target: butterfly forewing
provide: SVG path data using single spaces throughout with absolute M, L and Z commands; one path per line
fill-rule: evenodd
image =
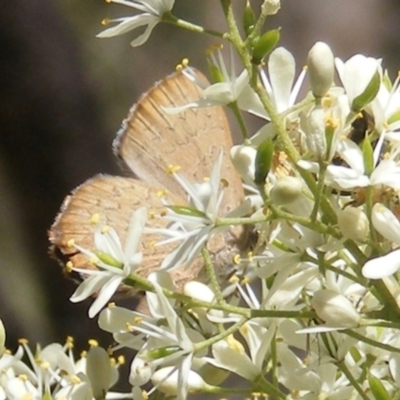
M 239 204 L 243 196 L 242 186 L 240 180 L 231 163 L 229 156 L 229 151 L 232 146 L 232 141 L 228 123 L 222 107 L 209 107 L 189 109 L 178 114 L 172 114 L 164 110 L 184 105 L 199 99 L 201 95 L 201 89 L 186 77 L 182 72 L 177 72 L 158 83 L 133 106 L 118 135 L 114 144 L 115 152 L 141 180 L 157 185 L 162 185 L 175 194 L 185 195 L 180 188 L 167 172 L 167 165 L 180 166 L 182 175 L 192 182 L 200 182 L 211 173 L 212 167 L 221 149 L 224 153 L 224 157 L 221 175 L 229 184 L 225 196 L 225 200 L 223 208 L 225 212 L 234 208 Z
M 115 229 L 123 245 L 132 213 L 140 207 L 145 206 L 148 210 L 149 217 L 146 226 L 153 228 L 164 228 L 168 223 L 159 216 L 166 210 L 158 195 L 159 190 L 165 189 L 169 191 L 168 197 L 173 204 L 182 205 L 187 204 L 187 195 L 166 170 L 169 165 L 180 166 L 182 175 L 191 183 L 202 182 L 205 177 L 209 177 L 220 150 L 224 154 L 221 175 L 228 183 L 221 212 L 227 213 L 241 203 L 243 196 L 242 184 L 229 159 L 229 151 L 232 145 L 232 141 L 226 117 L 221 107 L 196 108 L 177 114 L 166 113 L 164 108 L 173 108 L 200 99 L 201 89 L 179 72 L 159 82 L 132 107 L 114 143 L 114 149 L 138 179 L 99 175 L 87 181 L 76 189 L 66 199 L 49 233 L 49 237 L 54 249 L 60 253 L 76 267 L 87 269 L 96 268 L 85 255 L 81 254 L 72 243 L 91 251 L 95 250 L 94 239 L 94 231 L 96 227 L 93 216 L 97 214 L 101 224 L 105 224 Z M 141 250 L 143 254 L 143 266 L 137 271 L 144 276 L 159 268 L 164 257 L 180 243 L 154 247 L 154 243 L 162 239 L 160 236 L 145 234 L 141 242 Z M 201 259 L 196 259 L 191 266 L 175 269 L 172 273 L 175 282 L 180 288 L 184 282 L 197 276 L 202 266 Z M 226 237 L 214 237 L 209 245 L 211 251 L 215 254 L 228 251 Z

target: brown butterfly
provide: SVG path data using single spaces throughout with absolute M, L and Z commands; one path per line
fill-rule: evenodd
M 94 250 L 93 234 L 95 226 L 90 222 L 93 215 L 98 215 L 102 223 L 114 228 L 123 243 L 127 234 L 128 224 L 133 211 L 143 206 L 147 207 L 149 214 L 156 216 L 148 219 L 147 225 L 154 228 L 166 227 L 167 223 L 164 219 L 158 218 L 165 210 L 157 193 L 165 188 L 176 205 L 188 205 L 187 195 L 167 170 L 168 165 L 179 165 L 184 176 L 190 182 L 201 182 L 204 178 L 209 176 L 219 152 L 223 149 L 223 159 L 221 177 L 228 182 L 221 210 L 225 214 L 238 206 L 242 201 L 244 196 L 241 181 L 229 159 L 229 151 L 232 146 L 231 134 L 225 114 L 221 107 L 214 107 L 190 109 L 176 115 L 167 114 L 163 108 L 177 107 L 199 99 L 201 95 L 201 89 L 181 72 L 176 72 L 156 84 L 132 107 L 113 143 L 114 151 L 134 174 L 135 178 L 101 175 L 95 176 L 78 187 L 66 198 L 56 219 L 49 232 L 49 237 L 53 251 L 59 253 L 76 267 L 90 269 L 97 268 L 70 243 L 74 243 L 88 250 Z M 158 269 L 164 257 L 176 247 L 176 243 L 164 246 L 153 246 L 161 237 L 149 234 L 142 238 L 140 251 L 143 255 L 143 263 L 137 272 L 145 277 L 151 272 Z M 224 263 L 216 255 L 231 255 L 237 251 L 243 241 L 241 232 L 233 231 L 209 240 L 208 246 L 215 260 L 216 268 L 225 269 Z M 187 268 L 176 268 L 170 273 L 179 288 L 187 281 L 197 277 L 204 263 L 198 260 Z

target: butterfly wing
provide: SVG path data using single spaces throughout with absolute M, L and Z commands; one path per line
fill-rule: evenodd
M 74 267 L 86 269 L 96 269 L 87 256 L 79 252 L 72 244 L 75 244 L 90 251 L 95 251 L 94 238 L 94 232 L 98 224 L 110 226 L 116 230 L 122 244 L 126 238 L 130 219 L 133 212 L 142 206 L 146 205 L 149 217 L 147 225 L 156 228 L 164 228 L 168 222 L 159 217 L 165 210 L 158 195 L 159 188 L 136 179 L 103 175 L 97 175 L 76 188 L 64 201 L 61 210 L 49 232 L 49 238 L 54 250 L 58 251 L 61 255 L 63 260 L 72 262 Z M 167 245 L 160 247 L 154 247 L 154 243 L 162 238 L 153 234 L 145 234 L 141 241 L 140 251 L 142 252 L 144 263 L 136 272 L 146 277 L 150 272 L 159 269 L 160 263 L 167 253 L 173 250 L 176 244 Z M 190 270 L 184 272 L 192 278 L 198 274 L 200 267 L 193 265 Z M 178 269 L 172 273 L 174 280 L 179 283 L 183 278 L 183 271 Z
M 167 172 L 167 165 L 177 165 L 181 167 L 182 174 L 191 182 L 202 182 L 204 178 L 209 176 L 219 151 L 223 149 L 224 157 L 221 175 L 229 184 L 226 190 L 222 209 L 226 212 L 236 207 L 243 198 L 243 191 L 240 179 L 230 160 L 229 153 L 232 146 L 232 139 L 226 116 L 222 107 L 193 108 L 175 115 L 165 112 L 163 108 L 171 108 L 184 105 L 199 99 L 201 95 L 201 89 L 191 81 L 181 72 L 177 72 L 154 85 L 131 109 L 127 118 L 125 119 L 114 143 L 114 149 L 116 153 L 127 165 L 139 179 L 157 185 L 163 185 L 171 192 L 181 196 L 185 196 L 181 189 Z

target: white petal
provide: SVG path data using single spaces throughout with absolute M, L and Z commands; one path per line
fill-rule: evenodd
M 371 279 L 381 279 L 388 276 L 392 275 L 400 269 L 400 250 L 396 250 L 381 257 L 375 258 L 366 262 L 362 269 L 362 273 L 364 277 Z
M 380 203 L 376 203 L 373 207 L 372 212 L 372 223 L 375 229 L 384 237 L 388 240 L 395 243 L 400 244 L 400 223 L 392 211 Z
M 89 309 L 88 316 L 92 318 L 97 315 L 104 306 L 106 306 L 122 282 L 122 278 L 119 276 L 114 276 L 104 285 L 97 297 Z

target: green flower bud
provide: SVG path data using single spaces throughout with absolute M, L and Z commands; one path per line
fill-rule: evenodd
M 260 38 L 256 38 L 253 42 L 252 64 L 259 65 L 266 56 L 275 48 L 279 41 L 280 37 L 280 28 L 268 31 L 264 33 Z
M 370 373 L 368 375 L 368 381 L 370 389 L 374 397 L 374 399 L 379 400 L 390 400 L 394 398 L 388 392 L 380 379 L 374 376 Z
M 307 69 L 310 81 L 311 89 L 314 97 L 321 98 L 326 95 L 333 82 L 334 72 L 334 56 L 329 46 L 322 42 L 317 42 L 311 49 L 308 55 L 307 64 Z
M 252 8 L 249 0 L 247 0 L 245 8 L 243 14 L 243 27 L 245 32 L 247 36 L 250 35 L 253 29 L 256 22 L 256 17 Z
M 261 143 L 258 147 L 255 160 L 255 176 L 254 181 L 256 185 L 263 185 L 270 170 L 271 165 L 272 161 L 274 148 L 272 139 L 268 138 Z

